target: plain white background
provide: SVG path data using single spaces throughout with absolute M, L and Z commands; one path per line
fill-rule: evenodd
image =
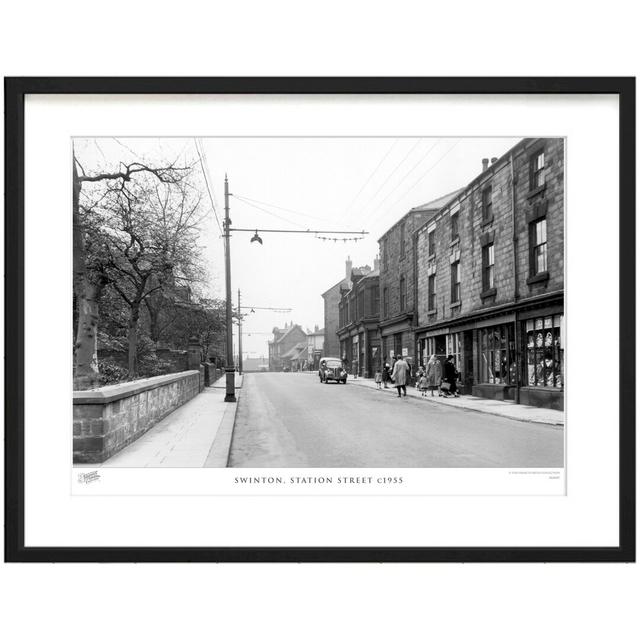
M 640 575 L 637 565 L 258 565 L 254 566 L 214 565 L 63 565 L 1 566 L 2 624 L 10 637 L 123 638 L 139 637 L 314 638 L 431 637 L 440 638 L 539 638 L 544 636 L 592 638 L 630 636 L 638 628 L 637 609 Z M 124 2 L 116 1 L 107 4 L 23 2 L 4 9 L 1 43 L 2 75 L 635 75 L 638 71 L 637 22 L 626 2 L 568 4 L 544 1 L 521 6 L 512 2 L 454 3 L 449 9 L 424 3 L 328 2 L 307 6 L 297 2 L 228 4 Z

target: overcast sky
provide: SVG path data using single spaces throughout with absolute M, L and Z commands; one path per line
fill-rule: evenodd
M 291 313 L 256 311 L 244 319 L 243 352 L 250 357 L 266 356 L 270 330 L 292 320 L 306 328 L 323 325 L 323 301 L 321 294 L 345 276 L 345 261 L 350 255 L 354 266 L 372 265 L 378 250 L 377 239 L 408 210 L 464 186 L 481 172 L 481 158 L 503 155 L 519 138 L 205 138 L 201 139 L 214 204 L 210 207 L 203 176 L 195 183 L 203 191 L 211 213 L 202 237 L 211 276 L 211 293 L 218 297 L 224 297 L 224 271 L 223 244 L 213 211 L 215 207 L 220 223 L 224 215 L 224 175 L 229 176 L 231 226 L 256 229 L 305 229 L 325 231 L 368 231 L 361 241 L 321 240 L 312 234 L 262 233 L 263 244 L 249 243 L 253 233 L 233 233 L 231 241 L 232 281 L 234 307 L 240 287 L 243 306 L 291 307 Z M 191 161 L 198 159 L 194 139 L 122 138 L 76 139 L 76 152 L 88 174 L 119 161 L 144 160 L 150 162 L 172 160 L 179 156 Z

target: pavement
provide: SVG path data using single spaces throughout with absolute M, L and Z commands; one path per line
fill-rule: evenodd
M 245 376 L 242 400 L 238 408 L 228 466 L 249 468 L 338 467 L 350 468 L 433 467 L 556 468 L 564 466 L 564 428 L 556 424 L 530 421 L 464 407 L 462 398 L 442 400 L 422 399 L 414 389 L 407 398 L 398 398 L 395 390 L 378 391 L 371 380 L 349 380 L 347 384 L 320 384 L 317 376 L 300 373 L 262 373 Z M 493 409 L 487 404 L 481 404 L 486 409 Z
M 207 387 L 193 399 L 179 407 L 149 430 L 141 437 L 101 464 L 81 465 L 74 466 L 109 467 L 127 467 L 131 468 L 150 467 L 181 468 L 226 467 L 228 460 L 234 423 L 244 376 L 236 375 L 236 403 L 223 402 L 226 392 L 226 383 L 224 375 L 212 387 Z
M 521 421 L 558 426 L 564 426 L 564 412 L 552 409 L 535 407 L 508 401 L 493 400 L 469 395 L 462 395 L 456 398 L 431 396 L 429 391 L 427 396 L 423 397 L 418 389 L 407 386 L 407 395 L 422 402 L 436 403 L 470 411 L 474 411 Z M 378 392 L 375 382 L 369 378 L 354 377 L 349 374 L 348 383 L 355 384 Z M 397 394 L 397 389 L 390 385 L 388 389 L 382 387 L 381 392 Z

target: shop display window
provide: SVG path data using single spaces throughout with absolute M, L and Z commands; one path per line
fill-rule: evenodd
M 479 379 L 481 383 L 516 385 L 517 379 L 514 328 L 512 324 L 505 324 L 478 330 L 479 360 Z
M 525 322 L 525 348 L 526 352 L 527 380 L 529 386 L 563 388 L 564 384 L 564 315 L 554 315 L 530 319 Z

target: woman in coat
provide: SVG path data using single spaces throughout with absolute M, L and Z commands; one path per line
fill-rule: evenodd
M 440 397 L 442 394 L 440 387 L 442 379 L 442 366 L 435 354 L 432 354 L 427 364 L 426 373 L 426 387 L 431 390 L 431 396 L 434 396 L 434 389 L 438 389 Z
M 398 397 L 406 396 L 406 387 L 408 375 L 408 364 L 403 360 L 401 355 L 398 355 L 391 375 L 394 385 L 397 389 L 398 393 Z
M 449 383 L 450 387 L 448 392 L 445 396 L 452 395 L 458 398 L 457 385 L 457 377 L 458 373 L 455 366 L 454 359 L 454 355 L 449 355 L 445 361 L 444 370 L 444 380 Z

